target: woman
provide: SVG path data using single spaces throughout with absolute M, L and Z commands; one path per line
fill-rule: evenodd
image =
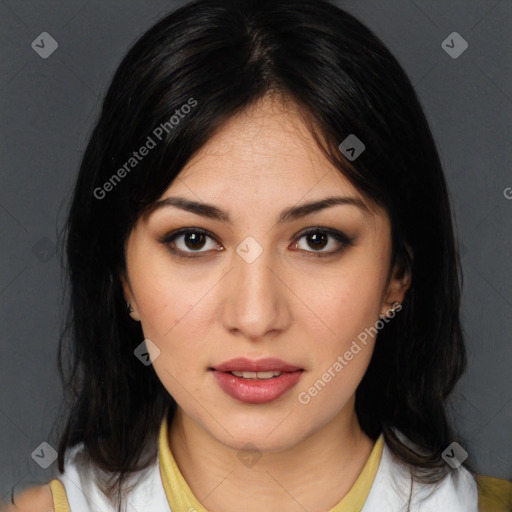
M 202 0 L 185 5 L 156 24 L 133 46 L 117 70 L 82 162 L 69 215 L 67 248 L 72 296 L 71 309 L 73 359 L 66 382 L 72 406 L 59 448 L 59 475 L 48 485 L 29 491 L 17 499 L 18 510 L 173 510 L 249 511 L 262 509 L 324 511 L 477 510 L 477 487 L 445 414 L 445 402 L 467 364 L 459 317 L 460 277 L 446 184 L 429 127 L 413 88 L 397 61 L 374 35 L 351 15 L 325 2 Z

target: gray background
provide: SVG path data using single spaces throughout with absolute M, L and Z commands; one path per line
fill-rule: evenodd
M 2 71 L 0 75 L 1 147 L 1 185 L 0 208 L 2 238 L 0 296 L 2 325 L 0 383 L 0 501 L 9 495 L 13 485 L 16 493 L 33 483 L 48 481 L 56 468 L 40 469 L 30 455 L 43 440 L 56 447 L 51 431 L 58 412 L 61 394 L 56 368 L 56 347 L 64 312 L 60 265 L 55 249 L 78 165 L 101 100 L 114 70 L 131 43 L 164 14 L 182 4 L 174 1 L 4 1 L 0 1 Z M 463 316 L 469 351 L 469 367 L 453 399 L 455 424 L 465 440 L 463 445 L 478 472 L 503 478 L 512 478 L 511 337 L 512 288 L 511 267 L 512 240 L 511 103 L 512 4 L 509 0 L 491 1 L 358 0 L 338 2 L 378 34 L 406 69 L 419 94 L 437 140 L 453 200 L 459 239 L 462 245 L 464 280 Z M 58 43 L 58 48 L 47 60 L 40 57 L 30 45 L 41 32 L 48 32 Z M 455 30 L 470 44 L 467 50 L 454 60 L 440 45 Z

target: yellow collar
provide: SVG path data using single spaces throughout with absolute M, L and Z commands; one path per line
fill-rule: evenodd
M 167 414 L 161 425 L 159 437 L 159 450 L 160 472 L 167 499 L 173 512 L 186 512 L 194 508 L 196 512 L 208 512 L 199 502 L 192 492 L 180 471 L 171 452 L 168 437 Z M 365 503 L 379 466 L 383 447 L 383 438 L 382 433 L 375 443 L 370 455 L 356 481 L 348 493 L 328 512 L 337 512 L 360 511 Z

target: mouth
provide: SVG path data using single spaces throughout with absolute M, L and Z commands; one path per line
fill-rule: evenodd
M 266 380 L 278 377 L 285 372 L 277 371 L 269 371 L 259 372 L 241 371 L 237 371 L 223 372 L 228 373 L 234 376 L 246 379 Z
M 274 358 L 269 358 L 258 360 L 251 360 L 243 358 L 237 358 L 209 368 L 213 375 L 216 382 L 225 393 L 240 402 L 258 404 L 269 402 L 278 398 L 295 386 L 300 379 L 304 369 Z
M 243 376 L 236 373 L 255 374 L 259 374 L 280 373 L 300 371 L 304 369 L 276 358 L 265 358 L 257 360 L 253 360 L 245 358 L 235 358 L 210 368 L 210 370 L 225 372 L 234 372 L 235 376 Z M 270 378 L 273 376 L 264 375 L 260 378 Z M 257 378 L 253 375 L 249 375 L 245 378 Z

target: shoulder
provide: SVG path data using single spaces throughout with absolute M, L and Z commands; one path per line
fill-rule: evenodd
M 469 471 L 462 466 L 457 469 L 451 471 L 444 479 L 434 486 L 415 483 L 416 490 L 415 497 L 418 505 L 424 504 L 434 510 L 441 510 L 445 507 L 450 510 L 456 512 L 478 512 L 478 490 L 477 481 Z
M 14 504 L 7 505 L 7 509 L 2 507 L 1 512 L 49 512 L 53 511 L 53 499 L 50 487 L 49 485 L 42 485 L 28 489 L 14 498 Z
M 411 468 L 400 460 L 393 454 L 388 446 L 384 443 L 382 455 L 377 473 L 364 508 L 364 512 L 372 512 L 377 509 L 381 512 L 393 512 L 409 510 L 413 511 L 434 512 L 441 510 L 450 510 L 450 512 L 478 512 L 478 489 L 476 480 L 470 472 L 461 465 L 457 470 L 452 470 L 440 481 L 436 484 L 423 484 L 413 478 Z
M 111 481 L 114 474 L 101 469 L 92 461 L 81 442 L 69 450 L 65 455 L 63 471 L 55 477 L 61 482 L 70 509 L 83 512 L 97 510 L 112 512 L 117 509 L 115 501 L 106 494 L 105 490 Z M 130 510 L 167 510 L 165 492 L 161 480 L 158 462 L 158 456 L 148 467 L 128 475 L 124 483 L 123 500 L 130 505 Z M 60 501 L 57 492 L 54 496 L 56 508 Z

